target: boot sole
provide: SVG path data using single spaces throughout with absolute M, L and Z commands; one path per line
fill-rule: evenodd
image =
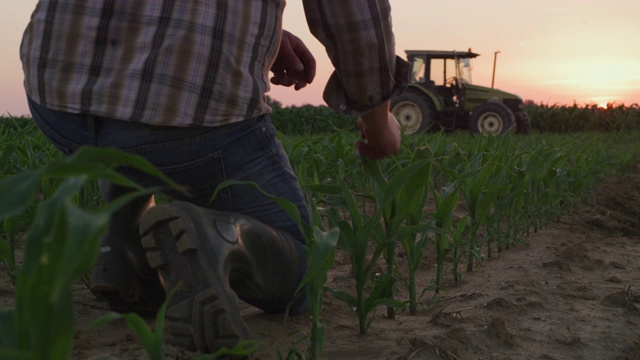
M 218 264 L 212 263 L 213 259 L 207 256 L 206 251 L 200 250 L 208 248 L 200 243 L 211 239 L 202 239 L 187 210 L 171 204 L 157 206 L 148 210 L 141 220 L 140 228 L 142 244 L 146 251 L 146 256 L 152 268 L 157 269 L 167 293 L 176 289 L 169 303 L 166 316 L 168 334 L 173 343 L 188 350 L 197 350 L 207 353 L 212 353 L 223 347 L 230 348 L 249 338 L 249 331 L 238 310 L 238 298 L 228 285 L 228 281 L 223 281 Z

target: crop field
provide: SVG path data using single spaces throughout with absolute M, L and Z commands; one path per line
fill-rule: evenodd
M 378 162 L 356 156 L 354 118 L 334 114 L 322 107 L 274 108 L 273 121 L 305 193 L 311 212 L 311 223 L 299 222 L 307 239 L 309 268 L 305 281 L 311 312 L 297 317 L 264 314 L 242 304 L 242 313 L 255 339 L 233 350 L 261 359 L 541 359 L 640 359 L 640 155 L 640 107 L 611 104 L 607 107 L 528 105 L 533 127 L 532 135 L 472 136 L 464 132 L 423 134 L 404 138 L 399 154 Z M 125 163 L 161 177 L 157 170 L 141 159 L 113 150 L 84 149 L 65 159 L 46 140 L 28 118 L 2 118 L 0 122 L 0 359 L 99 359 L 138 359 L 208 359 L 224 356 L 190 353 L 163 341 L 163 311 L 155 320 L 111 313 L 89 293 L 86 284 L 100 237 L 107 226 L 111 207 L 103 208 L 96 181 L 102 178 L 136 187 L 113 169 Z M 282 199 L 274 198 L 296 219 L 295 208 Z

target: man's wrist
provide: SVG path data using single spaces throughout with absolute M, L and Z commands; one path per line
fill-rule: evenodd
M 365 113 L 360 115 L 361 119 L 367 127 L 374 127 L 384 125 L 390 120 L 389 113 L 390 106 L 389 101 L 386 101 L 370 110 Z

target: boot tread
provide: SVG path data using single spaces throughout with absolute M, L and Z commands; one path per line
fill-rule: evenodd
M 205 352 L 214 352 L 222 347 L 232 347 L 242 340 L 249 338 L 249 331 L 238 310 L 238 298 L 229 286 L 228 280 L 224 280 L 216 264 L 209 264 L 201 252 L 201 242 L 209 239 L 201 239 L 192 220 L 192 213 L 178 204 L 167 204 L 149 209 L 143 218 L 140 226 L 144 246 L 151 266 L 159 271 L 167 292 L 177 287 L 167 309 L 167 329 L 170 340 L 177 345 L 192 350 L 199 350 Z

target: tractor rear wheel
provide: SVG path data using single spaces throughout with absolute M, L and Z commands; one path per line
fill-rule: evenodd
M 407 91 L 391 99 L 391 112 L 400 124 L 405 134 L 415 134 L 424 132 L 432 127 L 436 118 L 436 110 L 433 104 L 424 94 L 414 91 Z
M 494 135 L 503 134 L 513 129 L 515 125 L 515 118 L 513 112 L 502 103 L 494 102 L 486 102 L 475 109 L 472 114 L 469 124 L 469 131 L 472 133 L 479 133 L 487 135 Z

